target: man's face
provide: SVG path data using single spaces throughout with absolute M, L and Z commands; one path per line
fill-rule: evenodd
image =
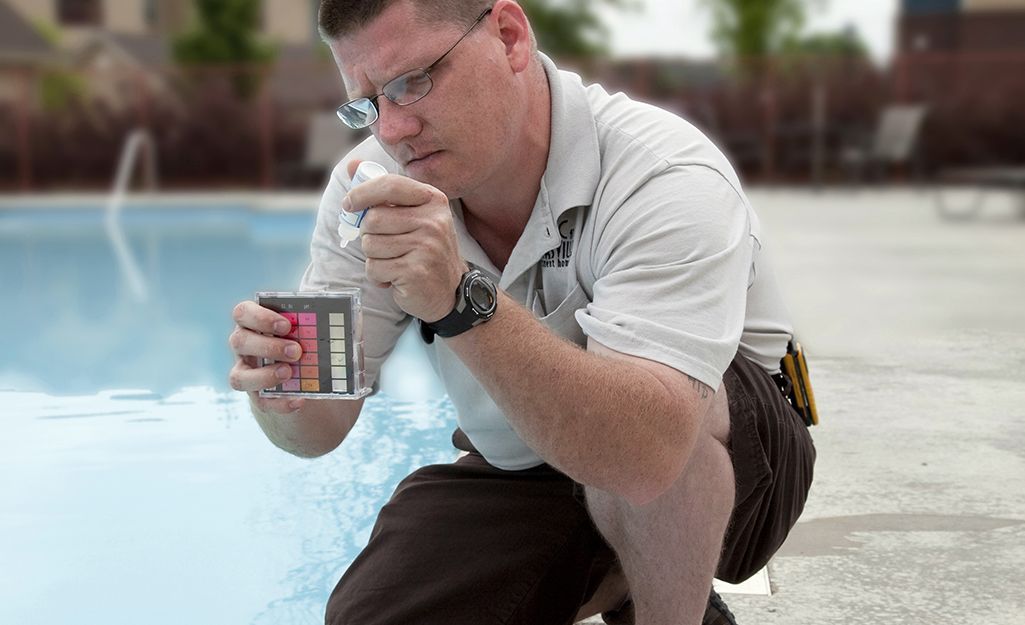
M 489 30 L 489 15 L 431 72 L 434 86 L 425 98 L 406 106 L 398 106 L 383 96 L 377 99 L 379 118 L 371 127 L 371 131 L 388 154 L 400 165 L 407 176 L 437 187 L 451 197 L 461 197 L 477 188 L 500 167 L 505 150 L 512 140 L 514 112 L 510 70 L 501 43 Z M 411 69 L 427 67 L 453 45 L 465 31 L 465 26 L 453 23 L 429 25 L 417 18 L 412 2 L 397 2 L 361 30 L 330 43 L 349 98 L 368 97 L 380 93 L 384 84 Z

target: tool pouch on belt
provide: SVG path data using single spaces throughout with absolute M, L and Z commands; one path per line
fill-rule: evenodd
M 807 426 L 817 425 L 819 420 L 812 387 L 808 373 L 808 368 L 803 349 L 800 343 L 791 340 L 788 344 L 786 354 L 781 361 L 781 368 L 784 379 L 780 381 L 781 389 L 788 400 L 802 416 Z

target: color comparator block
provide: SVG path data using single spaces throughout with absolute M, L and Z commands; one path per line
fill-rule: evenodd
M 292 324 L 292 330 L 282 338 L 297 342 L 302 347 L 302 356 L 298 363 L 291 363 L 292 377 L 276 387 L 260 391 L 260 396 L 354 399 L 369 394 L 370 389 L 364 387 L 364 378 L 361 366 L 361 308 L 358 288 L 341 292 L 286 293 L 274 292 L 263 292 L 255 294 L 257 303 L 282 315 Z M 264 358 L 264 366 L 277 362 Z

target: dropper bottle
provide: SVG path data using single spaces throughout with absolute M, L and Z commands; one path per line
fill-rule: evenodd
M 360 224 L 370 207 L 354 212 L 340 211 L 338 232 L 340 239 L 340 246 L 344 248 L 349 242 L 360 237 Z M 351 179 L 350 191 L 368 180 L 382 176 L 387 175 L 388 171 L 380 164 L 370 161 L 362 161 Z

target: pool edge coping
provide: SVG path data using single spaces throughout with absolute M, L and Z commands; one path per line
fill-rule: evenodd
M 165 207 L 204 209 L 214 205 L 244 205 L 261 212 L 317 212 L 322 192 L 273 192 L 225 191 L 221 192 L 189 192 L 133 193 L 124 195 L 124 203 L 133 207 L 143 206 L 156 208 Z M 106 193 L 91 193 L 67 192 L 42 194 L 37 193 L 15 194 L 0 194 L 0 211 L 33 209 L 94 210 L 104 208 L 111 197 Z

